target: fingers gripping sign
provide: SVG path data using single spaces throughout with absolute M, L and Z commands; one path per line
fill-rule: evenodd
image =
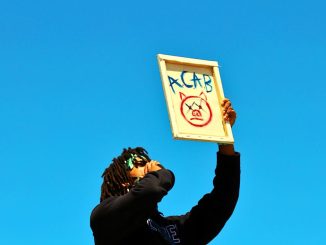
M 226 98 L 222 101 L 221 105 L 223 109 L 222 108 L 223 114 L 223 118 L 225 122 L 229 122 L 232 128 L 233 124 L 234 125 L 236 118 L 237 115 L 235 110 L 233 108 L 231 103 L 229 99 Z

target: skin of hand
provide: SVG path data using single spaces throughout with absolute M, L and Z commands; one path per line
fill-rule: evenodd
M 236 112 L 232 107 L 232 105 L 229 99 L 225 98 L 222 102 L 221 104 L 223 112 L 223 117 L 224 121 L 229 122 L 231 126 L 231 128 L 234 124 L 236 120 L 236 116 L 237 116 Z
M 233 108 L 230 100 L 226 98 L 224 98 L 221 104 L 223 113 L 223 117 L 224 121 L 229 122 L 231 126 L 232 127 L 235 123 L 237 115 L 236 111 Z M 225 155 L 235 155 L 234 147 L 233 144 L 224 145 L 220 144 L 219 147 L 219 152 Z
M 143 166 L 142 166 L 135 164 L 134 168 L 129 172 L 131 177 L 143 177 L 148 173 L 153 171 L 157 171 L 161 169 L 162 169 L 162 167 L 158 161 L 156 161 L 152 160 L 148 162 Z
M 161 169 L 162 169 L 162 167 L 158 161 L 152 160 L 150 162 L 146 164 L 145 168 L 145 172 L 144 170 L 145 174 L 146 174 L 150 172 L 157 171 Z

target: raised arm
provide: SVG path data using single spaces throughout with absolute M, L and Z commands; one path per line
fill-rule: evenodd
M 212 191 L 201 198 L 196 206 L 193 207 L 190 212 L 183 216 L 174 218 L 179 221 L 179 227 L 183 242 L 186 244 L 190 244 L 203 245 L 209 243 L 221 230 L 234 211 L 239 196 L 240 176 L 240 154 L 234 151 L 234 145 L 220 145 L 217 155 L 217 165 L 213 182 L 214 187 Z M 230 122 L 231 126 L 234 124 L 236 117 L 236 113 L 233 109 L 229 100 L 225 99 L 222 104 L 224 111 L 224 120 Z

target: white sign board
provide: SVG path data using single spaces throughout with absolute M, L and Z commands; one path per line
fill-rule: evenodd
M 184 139 L 206 141 L 211 141 L 221 143 L 233 143 L 234 141 L 231 128 L 229 123 L 225 123 L 222 116 L 222 112 L 221 103 L 224 98 L 224 95 L 217 62 L 213 61 L 202 60 L 173 56 L 159 54 L 158 59 L 163 87 L 172 129 L 173 137 L 177 139 Z

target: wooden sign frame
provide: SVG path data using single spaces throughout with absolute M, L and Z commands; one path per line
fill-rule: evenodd
M 165 98 L 168 110 L 173 137 L 176 139 L 193 140 L 215 142 L 222 144 L 233 144 L 234 140 L 230 124 L 223 120 L 221 102 L 225 99 L 217 61 L 204 60 L 159 54 L 157 55 Z M 202 119 L 198 119 L 198 123 L 192 118 L 188 120 L 189 110 L 193 110 L 191 114 L 196 116 L 196 112 L 190 107 L 194 104 L 198 106 L 199 102 L 197 104 L 195 99 L 200 100 L 200 108 L 206 105 L 206 118 Z M 193 74 L 194 78 L 185 82 L 184 76 L 189 75 Z M 193 94 L 206 86 L 206 90 L 200 94 Z M 205 94 L 208 90 L 209 91 L 210 104 Z M 181 76 L 172 78 L 172 74 L 181 74 Z M 184 95 L 183 90 L 187 91 L 189 95 Z M 202 79 L 197 78 L 196 71 L 199 76 L 200 74 Z M 179 114 L 183 115 L 183 120 L 177 118 L 182 118 Z M 187 107 L 183 109 L 185 103 Z M 187 110 L 187 115 L 183 112 Z M 176 99 L 179 95 L 179 101 Z M 199 110 L 196 111 L 201 115 Z M 189 81 L 193 81 L 192 85 Z M 178 89 L 182 91 L 175 91 Z M 188 101 L 188 103 L 183 102 Z

